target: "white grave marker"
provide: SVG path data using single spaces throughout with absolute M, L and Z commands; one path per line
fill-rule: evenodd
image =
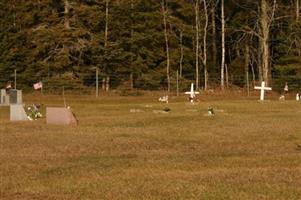
M 195 84 L 191 83 L 191 87 L 190 92 L 185 92 L 185 94 L 189 94 L 191 96 L 189 98 L 191 103 L 195 102 L 194 101 L 194 98 L 197 96 L 195 95 L 200 93 L 195 91 L 194 90 L 194 85 Z
M 168 95 L 161 97 L 158 99 L 160 102 L 164 102 L 168 104 L 169 101 L 168 100 L 169 96 L 168 98 Z
M 262 101 L 264 101 L 264 97 L 265 91 L 266 89 L 268 91 L 269 89 L 269 91 L 273 89 L 270 87 L 265 87 L 265 82 L 263 81 L 262 80 L 261 87 L 257 86 L 254 87 L 254 89 L 261 90 L 260 99 Z

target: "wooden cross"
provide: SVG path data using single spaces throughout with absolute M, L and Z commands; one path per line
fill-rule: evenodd
M 190 92 L 185 92 L 185 94 L 189 94 L 190 95 L 190 99 L 189 97 L 191 103 L 195 102 L 194 101 L 194 98 L 197 96 L 195 95 L 200 93 L 195 91 L 194 90 L 194 85 L 195 84 L 191 83 L 191 87 Z
M 262 101 L 264 101 L 264 98 L 265 90 L 272 90 L 272 88 L 270 87 L 265 87 L 265 82 L 263 81 L 262 80 L 261 87 L 257 86 L 254 87 L 254 89 L 261 90 L 260 99 Z

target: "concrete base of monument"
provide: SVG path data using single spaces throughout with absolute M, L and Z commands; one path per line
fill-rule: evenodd
M 62 125 L 77 125 L 78 123 L 78 121 L 75 116 L 70 109 L 63 107 L 47 107 L 46 110 L 46 122 L 47 124 Z
M 10 121 L 16 122 L 17 121 L 28 121 L 28 117 L 24 109 L 23 105 L 19 105 L 15 104 L 17 105 L 10 105 Z

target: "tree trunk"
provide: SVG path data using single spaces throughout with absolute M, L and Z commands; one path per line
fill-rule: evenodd
M 69 18 L 70 4 L 68 0 L 65 0 L 64 3 L 64 25 L 66 29 L 70 29 L 70 22 Z
M 196 61 L 195 65 L 196 75 L 196 90 L 199 90 L 199 0 L 196 0 L 195 7 L 195 19 L 196 35 L 196 49 L 195 56 Z
M 166 4 L 165 0 L 162 0 L 161 3 L 163 15 L 164 31 L 165 40 L 166 52 L 166 60 L 167 64 L 166 65 L 167 81 L 168 89 L 167 88 L 168 94 L 170 91 L 170 63 L 169 46 L 168 38 L 167 27 L 167 18 L 166 20 L 167 16 L 166 15 L 167 11 Z
M 256 85 L 255 84 L 256 78 L 254 66 L 253 61 L 251 66 L 252 76 L 252 86 Z
M 224 7 L 224 0 L 221 0 L 221 15 L 222 31 L 222 51 L 221 68 L 221 89 L 224 90 L 224 86 L 225 86 L 224 82 L 225 76 L 224 78 L 225 64 L 225 24 Z
M 16 1 L 14 0 L 13 3 L 12 9 L 13 11 L 13 26 L 15 29 L 16 25 Z
M 298 23 L 300 16 L 300 12 L 299 14 L 300 9 L 299 0 L 296 0 L 296 20 Z
M 211 15 L 212 31 L 212 63 L 215 68 L 217 64 L 217 55 L 216 38 L 216 28 L 215 11 L 215 7 L 213 4 L 213 8 L 211 10 Z
M 108 39 L 108 32 L 109 16 L 109 0 L 106 0 L 105 13 L 105 27 L 104 44 L 105 56 L 107 55 Z M 105 91 L 109 91 L 109 84 L 110 78 L 108 75 L 105 80 Z M 105 69 L 106 71 L 108 67 L 108 63 L 104 63 L 105 65 Z
M 270 21 L 268 15 L 268 5 L 267 0 L 261 0 L 260 18 L 261 34 L 260 41 L 262 53 L 261 58 L 262 69 L 262 73 L 263 81 L 265 81 L 265 82 L 268 87 L 269 83 L 269 39 L 269 25 Z
M 106 91 L 109 91 L 110 87 L 110 77 L 108 75 L 106 78 Z
M 183 66 L 184 53 L 183 42 L 183 33 L 181 29 L 180 32 L 180 54 L 181 52 L 180 61 L 180 75 L 179 73 L 180 78 L 182 78 Z
M 105 32 L 104 45 L 105 49 L 108 45 L 108 31 L 109 15 L 109 0 L 106 0 L 106 4 L 105 19 Z
M 132 65 L 133 65 L 133 59 L 134 61 L 132 47 L 133 43 L 134 31 L 133 24 L 134 26 L 133 17 L 134 4 L 133 0 L 131 0 L 131 20 L 132 18 L 131 25 L 131 37 L 130 35 L 131 43 L 130 49 L 131 55 L 131 65 L 130 80 L 130 86 L 132 91 L 134 88 L 134 69 Z
M 263 76 L 262 63 L 262 55 L 263 49 L 262 51 L 262 46 L 260 43 L 259 48 L 259 52 L 257 56 L 257 60 L 258 74 L 258 78 L 260 84 L 263 80 Z
M 134 88 L 134 74 L 132 71 L 130 74 L 130 87 L 132 91 Z
M 107 78 L 103 77 L 102 82 L 102 90 L 105 91 L 106 89 L 106 79 Z
M 229 79 L 228 66 L 229 65 L 225 64 L 225 72 L 226 84 L 226 88 L 229 88 Z
M 250 50 L 248 45 L 246 45 L 245 48 L 245 83 L 248 90 L 250 88 L 248 88 L 249 86 L 249 71 L 250 55 Z
M 208 78 L 207 61 L 207 34 L 208 22 L 208 18 L 207 5 L 206 0 L 203 0 L 204 5 L 205 21 L 204 31 L 203 40 L 203 58 L 204 74 L 204 90 L 206 91 L 208 88 Z

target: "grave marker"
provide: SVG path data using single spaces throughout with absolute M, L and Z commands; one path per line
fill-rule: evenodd
M 19 90 L 12 89 L 11 91 L 10 89 L 10 94 L 9 96 L 10 100 L 10 104 L 22 104 L 22 92 L 23 91 Z
M 69 125 L 73 124 L 77 125 L 77 120 L 74 115 L 71 111 L 70 109 L 63 107 L 47 107 L 46 110 L 46 123 L 48 124 L 65 125 Z
M 164 102 L 168 104 L 169 100 L 169 99 L 168 95 L 161 97 L 158 99 L 160 102 Z
M 0 96 L 0 105 L 5 106 L 7 106 L 13 104 L 22 104 L 22 90 L 18 90 L 12 89 L 9 90 L 9 94 L 6 90 L 7 89 L 1 89 Z
M 193 103 L 197 93 L 198 94 L 200 93 L 195 91 L 194 90 L 194 85 L 195 84 L 191 83 L 191 87 L 190 92 L 185 92 L 185 94 L 189 94 L 190 95 L 189 98 L 190 102 Z
M 5 89 L 1 89 L 0 96 L 0 105 L 9 105 L 9 96 L 7 94 Z
M 263 80 L 260 87 L 259 86 L 255 86 L 254 89 L 261 90 L 260 96 L 260 100 L 263 101 L 264 101 L 264 97 L 266 89 L 267 91 L 271 91 L 273 89 L 270 87 L 265 87 L 265 83 Z

